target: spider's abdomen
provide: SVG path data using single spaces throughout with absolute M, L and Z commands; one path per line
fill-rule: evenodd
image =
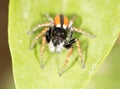
M 67 17 L 66 17 L 62 15 L 57 15 L 54 19 L 54 24 L 57 28 L 61 28 L 61 26 L 64 30 L 65 29 L 68 27 L 68 21 Z

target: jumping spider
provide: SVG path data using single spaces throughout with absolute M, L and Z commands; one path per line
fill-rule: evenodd
M 82 61 L 84 61 L 80 47 L 80 41 L 77 39 L 72 37 L 72 36 L 74 33 L 75 32 L 81 33 L 90 37 L 94 37 L 94 36 L 90 34 L 85 31 L 84 31 L 72 26 L 73 25 L 73 21 L 75 17 L 72 18 L 72 20 L 68 21 L 68 18 L 61 14 L 54 17 L 54 19 L 52 18 L 47 14 L 46 15 L 47 19 L 48 17 L 49 22 L 41 24 L 39 24 L 32 30 L 28 32 L 30 34 L 36 31 L 38 28 L 45 27 L 35 38 L 32 43 L 31 47 L 29 48 L 33 48 L 35 43 L 37 42 L 40 37 L 42 37 L 42 43 L 40 55 L 41 58 L 40 59 L 41 66 L 43 69 L 44 64 L 43 63 L 43 57 L 45 46 L 45 44 L 48 44 L 51 52 L 55 52 L 54 51 L 58 53 L 65 48 L 68 49 L 68 53 L 66 57 L 66 59 L 63 66 L 62 70 L 59 75 L 61 75 L 64 71 L 68 63 L 70 57 L 73 51 L 73 44 L 76 43 L 76 44 L 80 58 L 81 59 L 82 67 L 84 67 L 84 62 Z

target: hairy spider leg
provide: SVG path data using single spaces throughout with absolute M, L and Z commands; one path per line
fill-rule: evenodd
M 90 37 L 94 38 L 95 36 L 96 35 L 92 35 L 88 33 L 87 32 L 82 30 L 75 27 L 73 27 L 73 31 L 75 31 L 79 33 L 81 33 L 89 37 Z
M 66 57 L 66 59 L 63 66 L 61 72 L 60 70 L 59 76 L 61 76 L 66 68 L 67 65 L 71 55 L 73 51 L 73 47 L 71 47 L 70 49 L 69 47 L 68 53 Z
M 49 22 L 43 24 L 39 24 L 34 28 L 32 29 L 34 30 L 29 31 L 28 34 L 31 34 L 35 32 L 38 28 L 44 27 L 48 27 L 52 24 Z
M 76 17 L 77 16 L 73 16 L 71 20 L 69 22 L 68 29 L 72 29 L 71 28 Z
M 42 32 L 37 35 L 33 41 L 30 47 L 30 49 L 32 49 L 37 41 L 38 41 L 39 38 L 45 34 L 47 30 L 50 30 L 48 28 L 44 28 L 44 30 L 42 30 Z
M 40 51 L 40 62 L 41 68 L 44 68 L 44 62 L 43 58 L 44 52 L 46 41 L 46 39 L 44 35 L 42 38 L 42 45 Z
M 48 15 L 50 14 L 46 13 L 45 15 L 50 22 L 54 21 L 53 20 L 53 18 Z
M 76 45 L 78 50 L 79 56 L 81 59 L 82 68 L 86 67 L 84 65 L 84 61 L 83 57 L 80 46 L 80 42 L 77 38 L 76 40 Z

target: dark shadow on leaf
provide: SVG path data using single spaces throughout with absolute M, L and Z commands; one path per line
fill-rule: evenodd
M 71 68 L 73 67 L 71 66 L 74 66 L 79 57 L 77 56 L 71 64 L 65 71 L 66 72 Z
M 37 49 L 36 44 L 34 48 L 34 53 L 38 62 L 40 62 L 40 58 L 38 54 L 37 53 Z
M 49 59 L 52 59 L 53 55 L 54 54 L 47 50 L 44 51 L 47 52 L 48 55 L 47 56 L 44 60 L 45 65 L 46 67 L 47 63 L 51 60 Z
M 83 40 L 84 43 L 82 45 L 83 52 L 84 58 L 84 65 L 85 65 L 88 58 L 87 59 L 88 53 L 88 48 L 89 44 L 87 39 Z

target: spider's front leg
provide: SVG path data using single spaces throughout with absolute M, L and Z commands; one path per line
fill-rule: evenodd
M 82 68 L 86 67 L 84 66 L 84 62 L 83 55 L 81 51 L 80 42 L 78 39 L 75 39 L 77 48 L 78 50 L 79 56 L 81 59 Z
M 73 51 L 73 47 L 70 47 L 68 51 L 68 53 L 66 57 L 66 59 L 63 66 L 61 72 L 60 70 L 59 76 L 61 76 L 64 72 L 66 68 L 71 55 Z
M 41 68 L 44 68 L 44 63 L 43 56 L 45 47 L 46 41 L 46 39 L 44 35 L 42 38 L 42 45 L 40 51 L 40 60 L 41 58 L 40 62 Z
M 41 68 L 43 68 L 44 66 L 43 62 L 44 63 L 43 59 L 43 55 L 46 42 L 46 39 L 44 35 L 45 35 L 46 31 L 50 30 L 48 29 L 50 28 L 44 28 L 46 29 L 42 30 L 42 32 L 36 36 L 32 43 L 31 47 L 29 48 L 33 48 L 35 43 L 37 42 L 40 37 L 42 37 L 42 46 L 40 51 L 41 55 L 40 53 L 40 60 L 41 58 L 40 62 Z
M 73 51 L 73 47 L 72 44 L 76 43 L 77 49 L 78 47 L 78 52 L 81 59 L 82 67 L 83 69 L 84 67 L 84 61 L 83 57 L 80 46 L 80 41 L 78 39 L 74 39 L 74 38 L 69 41 L 70 42 L 65 43 L 64 47 L 68 49 L 69 49 L 68 52 L 67 57 L 66 55 L 66 59 L 63 66 L 61 72 L 60 70 L 59 76 L 61 76 L 64 72 L 66 68 L 71 55 Z
M 61 72 L 60 70 L 59 76 L 61 76 L 64 72 L 66 68 L 69 61 L 71 55 L 73 51 L 73 47 L 72 44 L 75 43 L 75 39 L 74 38 L 69 41 L 66 41 L 64 45 L 65 48 L 68 49 L 68 53 L 67 54 L 66 59 L 63 66 Z

